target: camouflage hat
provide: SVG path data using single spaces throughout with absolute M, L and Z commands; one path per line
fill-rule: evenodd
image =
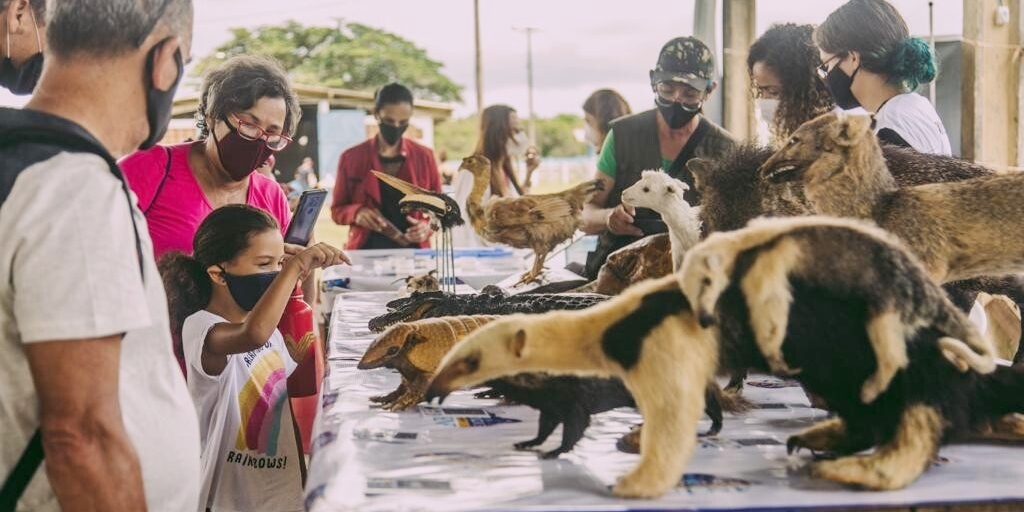
M 682 82 L 700 90 L 705 90 L 713 84 L 715 73 L 715 64 L 714 57 L 710 49 L 701 41 L 692 37 L 679 37 L 671 40 L 662 47 L 656 66 L 650 73 L 651 82 L 652 86 L 660 82 L 669 81 Z

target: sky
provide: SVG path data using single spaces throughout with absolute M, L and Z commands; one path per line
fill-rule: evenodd
M 480 0 L 484 104 L 506 103 L 527 115 L 528 103 L 525 35 L 513 28 L 536 27 L 533 39 L 535 113 L 542 118 L 561 113 L 581 114 L 581 106 L 586 96 L 598 88 L 610 87 L 622 93 L 635 111 L 646 109 L 653 101 L 647 77 L 661 46 L 672 37 L 692 34 L 695 0 L 629 0 L 625 2 L 606 0 Z M 473 16 L 473 0 L 202 0 L 195 0 L 196 18 L 192 55 L 197 59 L 213 53 L 216 47 L 230 39 L 230 28 L 275 24 L 292 18 L 304 24 L 334 26 L 338 19 L 366 24 L 398 34 L 424 48 L 430 57 L 444 64 L 443 72 L 463 87 L 463 105 L 456 105 L 455 114 L 458 118 L 475 111 Z M 759 0 L 756 18 L 758 34 L 775 22 L 819 23 L 842 2 L 838 0 Z M 959 35 L 962 30 L 962 0 L 935 0 L 935 35 Z M 891 0 L 902 13 L 914 34 L 928 35 L 928 0 Z M 20 105 L 24 100 L 0 90 L 0 105 Z

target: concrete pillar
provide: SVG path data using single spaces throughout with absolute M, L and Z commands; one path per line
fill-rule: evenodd
M 724 99 L 724 128 L 741 140 L 749 139 L 755 136 L 756 132 L 752 98 L 750 92 L 750 83 L 746 61 L 749 48 L 756 36 L 756 0 L 724 0 L 723 9 L 723 82 L 721 86 L 721 93 Z
M 998 169 L 1021 168 L 1024 154 L 1024 134 L 1018 125 L 1024 108 L 1024 70 L 1021 65 L 1021 37 L 1024 20 L 1021 15 L 1021 0 L 963 0 L 964 24 L 963 42 L 962 147 L 963 157 Z M 997 8 L 1002 4 L 1009 8 L 1009 19 L 1003 24 L 997 24 Z

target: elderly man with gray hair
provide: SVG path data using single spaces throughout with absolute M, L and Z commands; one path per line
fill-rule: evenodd
M 0 379 L 0 478 L 0 511 L 190 511 L 199 509 L 199 437 L 195 410 L 172 354 L 165 295 L 155 264 L 145 221 L 123 181 L 115 160 L 139 147 L 150 147 L 162 138 L 170 116 L 172 100 L 191 46 L 192 0 L 51 0 L 48 5 L 45 63 L 32 99 L 23 110 L 0 109 L 0 241 Z

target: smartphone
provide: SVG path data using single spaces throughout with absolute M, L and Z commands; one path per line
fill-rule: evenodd
M 290 223 L 284 239 L 285 243 L 306 246 L 312 237 L 313 230 L 327 194 L 325 189 L 310 189 L 302 193 Z

